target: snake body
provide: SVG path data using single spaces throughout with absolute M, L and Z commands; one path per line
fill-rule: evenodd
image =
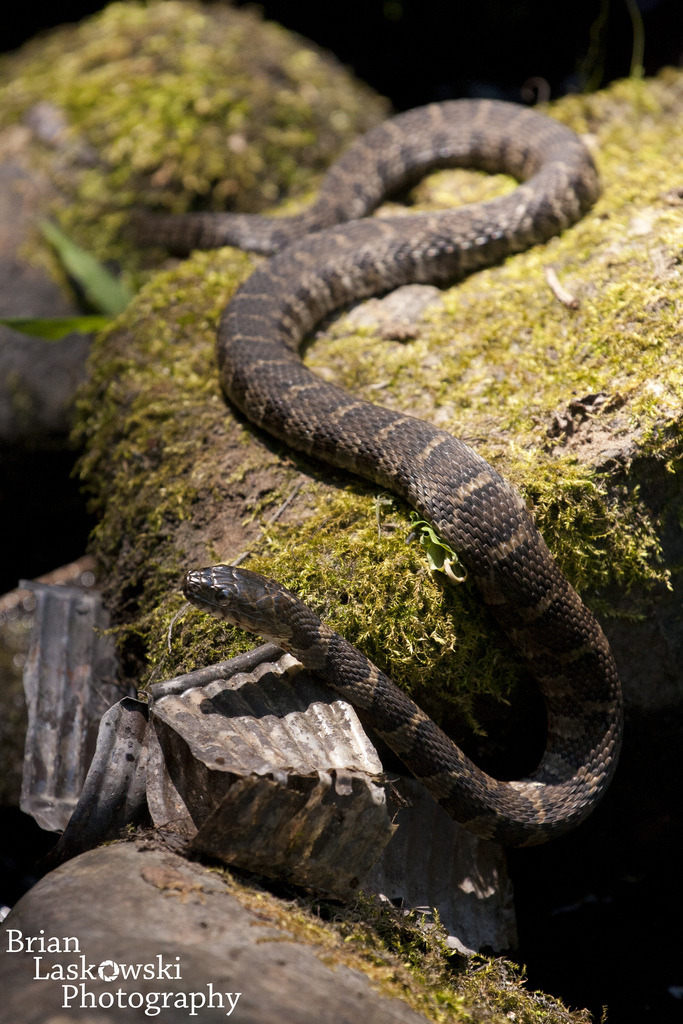
M 458 553 L 498 621 L 527 660 L 541 688 L 548 717 L 548 743 L 539 767 L 529 778 L 503 783 L 484 774 L 381 672 L 280 585 L 224 566 L 189 574 L 184 589 L 189 599 L 281 644 L 348 698 L 366 709 L 369 721 L 450 814 L 478 835 L 516 845 L 538 844 L 577 825 L 599 801 L 615 769 L 622 732 L 621 692 L 616 667 L 602 629 L 559 570 L 519 495 L 486 461 L 458 439 L 424 421 L 365 402 L 320 379 L 303 365 L 298 353 L 302 340 L 326 314 L 353 300 L 413 282 L 446 283 L 558 233 L 585 213 L 598 195 L 597 175 L 588 151 L 572 131 L 525 108 L 494 101 L 454 101 L 407 112 L 366 134 L 328 172 L 315 207 L 298 217 L 271 220 L 252 216 L 203 214 L 157 220 L 153 238 L 179 251 L 228 243 L 265 252 L 277 251 L 237 290 L 222 317 L 217 343 L 222 385 L 231 402 L 254 423 L 297 449 L 389 488 L 416 509 Z M 433 214 L 360 220 L 388 194 L 432 168 L 455 164 L 509 173 L 523 182 L 512 193 L 486 203 Z

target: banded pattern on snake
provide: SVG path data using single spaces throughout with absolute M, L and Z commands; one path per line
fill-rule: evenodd
M 409 111 L 381 125 L 356 142 L 328 172 L 315 205 L 299 217 L 270 220 L 250 215 L 204 214 L 143 219 L 137 228 L 147 239 L 179 251 L 228 244 L 274 254 L 236 292 L 223 315 L 217 340 L 221 382 L 228 397 L 251 421 L 295 448 L 389 488 L 413 506 L 458 553 L 498 621 L 527 660 L 541 688 L 548 716 L 547 746 L 539 767 L 526 779 L 503 783 L 484 774 L 389 679 L 279 584 L 224 565 L 187 574 L 184 590 L 190 600 L 280 644 L 352 702 L 368 710 L 368 720 L 450 814 L 480 836 L 520 846 L 542 842 L 577 825 L 597 803 L 613 774 L 621 740 L 622 710 L 618 673 L 602 629 L 557 567 L 520 496 L 484 460 L 461 441 L 423 421 L 365 402 L 316 377 L 301 361 L 297 351 L 304 338 L 325 315 L 351 301 L 413 282 L 444 284 L 558 233 L 586 213 L 599 193 L 597 177 L 590 155 L 574 132 L 526 108 L 498 102 L 460 100 Z M 523 182 L 510 194 L 489 202 L 434 214 L 360 220 L 388 194 L 434 167 L 458 165 L 508 173 Z

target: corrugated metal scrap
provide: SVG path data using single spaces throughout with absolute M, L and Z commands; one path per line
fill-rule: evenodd
M 148 806 L 154 825 L 185 848 L 212 856 L 242 868 L 345 897 L 359 888 L 380 894 L 405 910 L 421 910 L 428 927 L 436 909 L 453 947 L 465 952 L 489 948 L 499 952 L 513 948 L 517 943 L 511 890 L 502 847 L 476 839 L 450 819 L 417 781 L 395 777 L 388 784 L 377 754 L 351 706 L 309 676 L 293 658 L 271 643 L 227 661 L 152 686 L 148 722 L 147 706 L 128 697 L 120 701 L 113 647 L 104 631 L 108 624 L 98 593 L 28 584 L 36 596 L 36 615 L 24 677 L 29 714 L 21 805 L 45 828 L 66 830 L 53 855 L 57 861 L 69 858 L 146 819 Z
M 147 737 L 148 715 L 147 705 L 131 697 L 126 697 L 109 709 L 101 719 L 95 752 L 79 800 L 51 857 L 53 863 L 64 861 L 119 835 L 129 826 L 149 824 L 149 816 L 146 799 L 147 769 Z
M 20 585 L 34 593 L 36 604 L 34 621 L 23 677 L 29 718 L 25 747 L 21 799 L 21 809 L 32 815 L 41 827 L 50 831 L 62 831 L 78 801 L 96 745 L 100 719 L 105 711 L 121 698 L 122 690 L 117 681 L 117 667 L 112 639 L 105 633 L 110 621 L 98 593 L 67 586 L 55 586 L 23 581 Z
M 375 861 L 394 831 L 387 813 L 381 762 L 363 731 L 352 707 L 312 680 L 291 656 L 280 652 L 277 661 L 251 659 L 248 670 L 226 675 L 200 686 L 187 685 L 192 675 L 153 688 L 147 800 L 155 824 L 185 836 L 195 849 L 256 872 L 279 877 L 341 895 L 353 890 Z M 207 670 L 199 670 L 198 678 L 205 679 Z
M 417 910 L 423 917 L 426 927 L 433 923 L 435 909 L 448 937 L 447 944 L 465 954 L 487 949 L 499 953 L 517 948 L 517 936 L 512 885 L 508 875 L 504 850 L 499 844 L 479 839 L 451 818 L 436 802 L 422 784 L 413 779 L 402 777 L 394 781 L 394 792 L 398 798 L 394 818 L 397 830 L 378 861 L 361 883 L 363 891 L 379 894 L 405 911 Z

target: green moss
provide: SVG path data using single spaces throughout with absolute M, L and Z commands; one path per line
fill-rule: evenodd
M 306 190 L 344 144 L 381 118 L 387 105 L 329 57 L 275 24 L 263 22 L 255 11 L 237 11 L 225 6 L 169 1 L 152 3 L 115 3 L 78 25 L 59 28 L 0 60 L 0 129 L 17 124 L 35 103 L 47 100 L 65 111 L 70 128 L 57 153 L 37 141 L 32 146 L 32 161 L 43 165 L 60 193 L 54 212 L 66 231 L 101 259 L 119 261 L 131 273 L 147 262 L 121 232 L 132 204 L 180 212 L 194 208 L 260 210 Z
M 569 97 L 553 106 L 553 114 L 571 123 L 593 128 L 604 192 L 594 211 L 564 235 L 470 278 L 445 293 L 443 309 L 432 313 L 419 339 L 408 345 L 345 329 L 342 319 L 308 357 L 312 368 L 366 398 L 411 411 L 468 440 L 520 489 L 532 506 L 541 529 L 568 576 L 579 590 L 598 591 L 613 583 L 626 589 L 666 580 L 667 570 L 659 564 L 658 522 L 642 500 L 630 468 L 646 448 L 677 465 L 683 439 L 680 423 L 683 388 L 680 299 L 677 293 L 683 228 L 672 168 L 681 165 L 683 142 L 675 128 L 683 107 L 683 78 L 668 72 L 652 83 L 619 83 L 595 97 Z M 447 194 L 481 200 L 507 187 L 488 178 L 477 193 L 473 174 L 453 171 L 434 176 L 419 188 L 420 203 L 432 208 L 447 204 Z M 551 436 L 553 421 L 573 400 L 603 392 L 608 397 L 601 410 L 580 428 L 579 444 Z M 543 271 L 550 264 L 581 303 L 576 311 L 563 306 L 549 290 Z M 590 436 L 610 438 L 621 466 L 608 466 L 598 443 L 588 444 Z
M 191 518 L 198 495 L 214 486 L 197 463 L 197 450 L 213 436 L 224 434 L 226 410 L 213 369 L 214 341 L 218 315 L 237 283 L 248 274 L 251 264 L 247 256 L 227 250 L 218 258 L 213 254 L 200 254 L 192 263 L 158 276 L 153 286 L 147 286 L 113 328 L 99 336 L 91 351 L 92 382 L 78 403 L 76 437 L 89 443 L 81 462 L 81 474 L 91 482 L 92 508 L 101 515 L 92 540 L 101 560 L 110 565 L 120 564 L 123 572 L 111 574 L 110 598 L 114 605 L 136 611 L 122 633 L 128 653 L 144 659 L 149 630 L 158 637 L 159 615 L 166 615 L 168 602 L 177 594 L 183 561 L 173 534 L 178 524 Z M 234 420 L 226 426 L 230 437 L 238 442 L 242 429 Z M 174 323 L 166 316 L 171 301 Z
M 444 704 L 453 703 L 472 729 L 478 726 L 472 709 L 478 694 L 490 692 L 493 679 L 500 693 L 507 696 L 519 667 L 513 658 L 508 663 L 500 650 L 490 644 L 491 623 L 475 590 L 468 585 L 455 586 L 442 574 L 430 572 L 423 550 L 417 543 L 405 543 L 411 531 L 408 508 L 404 504 L 382 509 L 378 531 L 375 496 L 365 488 L 353 487 L 346 494 L 335 496 L 300 526 L 269 529 L 249 567 L 282 580 L 315 607 L 329 624 L 363 651 L 438 720 L 443 720 Z
M 557 1000 L 540 993 L 530 993 L 525 989 L 524 970 L 507 960 L 460 956 L 446 945 L 444 930 L 438 922 L 426 927 L 420 913 L 413 912 L 407 914 L 381 903 L 374 897 L 361 896 L 354 905 L 337 914 L 335 924 L 344 939 L 366 962 L 365 970 L 384 970 L 383 987 L 386 995 L 403 979 L 410 1005 L 433 1021 L 494 1022 L 512 1020 L 532 1024 L 588 1024 L 591 1015 L 586 1011 L 569 1011 Z M 386 977 L 388 966 L 393 967 L 393 976 Z
M 590 1024 L 588 1011 L 569 1011 L 559 1001 L 542 993 L 531 993 L 526 989 L 523 970 L 506 960 L 463 956 L 447 947 L 444 930 L 438 922 L 425 927 L 423 919 L 415 912 L 407 914 L 381 902 L 375 897 L 360 896 L 349 905 L 278 898 L 252 884 L 246 885 L 230 872 L 218 869 L 230 893 L 264 922 L 272 925 L 312 948 L 322 962 L 334 969 L 341 965 L 364 974 L 383 996 L 401 1000 L 436 1024 L 506 1024 L 511 1020 L 524 1024 Z

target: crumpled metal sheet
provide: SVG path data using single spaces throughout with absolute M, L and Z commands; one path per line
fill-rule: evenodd
M 312 679 L 292 656 L 280 651 L 278 660 L 259 661 L 253 668 L 184 692 L 155 699 L 152 705 L 152 720 L 162 722 L 179 734 L 188 745 L 193 755 L 210 768 L 225 771 L 227 750 L 232 770 L 237 774 L 266 774 L 278 769 L 308 774 L 313 769 L 363 772 L 372 776 L 381 775 L 383 770 L 377 753 L 365 734 L 352 706 Z
M 113 642 L 104 632 L 110 623 L 98 593 L 65 586 L 52 586 L 23 580 L 20 585 L 34 593 L 36 602 L 34 622 L 23 677 L 29 719 L 25 747 L 20 807 L 48 831 L 61 831 L 66 825 L 78 801 L 96 745 L 100 718 L 105 711 L 122 697 L 122 689 L 116 680 L 117 668 Z
M 75 810 L 53 857 L 62 861 L 111 837 L 124 826 L 146 820 L 145 793 L 154 824 L 184 840 L 185 846 L 247 869 L 344 896 L 359 888 L 380 894 L 405 909 L 421 910 L 428 924 L 436 907 L 452 946 L 464 952 L 514 949 L 517 935 L 503 848 L 470 835 L 442 811 L 420 783 L 407 779 L 393 779 L 389 821 L 381 761 L 351 707 L 309 677 L 292 657 L 270 643 L 229 661 L 153 685 L 150 724 L 146 724 L 146 705 L 126 697 L 103 716 L 98 736 L 98 718 L 119 697 L 113 649 L 103 631 L 108 621 L 96 592 L 27 584 L 36 595 L 36 618 L 24 677 L 30 716 L 26 748 L 23 806 L 46 828 L 62 828 Z M 83 787 L 83 780 L 97 736 L 97 748 Z
M 147 768 L 147 741 L 148 709 L 146 704 L 127 696 L 105 713 L 100 722 L 96 748 L 79 801 L 51 857 L 51 861 L 58 862 L 71 858 L 120 834 L 127 826 L 149 824 L 146 796 Z
M 448 934 L 448 945 L 464 953 L 492 950 L 497 953 L 509 951 L 518 947 L 512 885 L 508 875 L 504 849 L 499 844 L 479 839 L 451 818 L 436 802 L 422 785 L 414 779 L 402 777 L 393 783 L 398 798 L 394 820 L 399 827 L 377 863 L 361 881 L 361 887 L 365 892 L 379 894 L 406 911 L 415 910 L 422 914 L 426 923 L 433 921 L 435 908 Z
M 391 837 L 393 829 L 387 816 L 383 790 L 359 775 L 347 776 L 320 772 L 310 777 L 299 776 L 283 785 L 282 780 L 253 775 L 238 780 L 199 829 L 190 846 L 194 850 L 227 860 L 235 866 L 271 876 L 280 877 L 339 895 L 347 895 L 357 889 L 366 866 L 375 860 L 379 850 Z
M 196 687 L 185 685 L 191 676 L 155 687 L 153 693 L 167 693 L 155 699 L 151 708 L 150 758 L 148 772 L 148 802 L 154 823 L 190 838 L 192 847 L 248 869 L 343 895 L 356 887 L 391 837 L 393 829 L 387 814 L 381 764 L 352 707 L 312 680 L 291 656 L 280 652 L 277 661 L 251 660 L 249 670 Z M 206 670 L 200 670 L 197 678 L 206 679 Z

